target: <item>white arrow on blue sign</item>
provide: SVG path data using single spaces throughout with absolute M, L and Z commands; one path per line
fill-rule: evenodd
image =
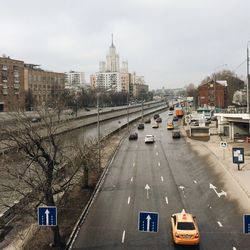
M 249 234 L 250 232 L 250 216 L 249 214 L 245 214 L 244 216 L 243 214 L 243 233 L 245 234 Z
M 57 226 L 57 208 L 54 206 L 45 206 L 43 207 L 38 207 L 38 225 L 41 226 Z
M 138 228 L 140 231 L 147 232 L 157 232 L 158 230 L 158 222 L 159 218 L 158 213 L 154 212 L 139 211 L 138 222 Z

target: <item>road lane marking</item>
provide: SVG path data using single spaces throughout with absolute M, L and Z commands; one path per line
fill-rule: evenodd
M 197 184 L 197 181 L 195 180 L 192 181 L 196 184 Z
M 220 227 L 224 227 L 223 226 L 220 221 L 217 221 L 217 222 Z
M 158 164 L 159 168 L 161 164 L 160 163 L 159 161 Z
M 161 176 L 161 180 L 163 183 L 164 179 L 163 176 Z
M 128 204 L 130 204 L 130 195 L 128 198 Z
M 156 152 L 156 156 L 158 156 L 158 152 Z
M 233 250 L 237 250 L 237 248 L 235 247 L 233 247 Z
M 124 243 L 125 239 L 125 231 L 124 229 L 122 236 L 122 243 Z
M 155 148 L 157 148 L 157 145 L 155 143 Z
M 133 167 L 135 167 L 135 161 L 133 164 Z
M 133 177 L 131 177 L 131 182 L 133 182 Z
M 165 200 L 166 200 L 166 204 L 168 204 L 168 199 L 166 195 Z

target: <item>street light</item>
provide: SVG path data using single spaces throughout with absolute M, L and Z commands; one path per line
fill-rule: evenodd
M 217 69 L 228 65 L 226 64 L 222 64 L 224 65 L 220 65 L 215 68 L 214 69 L 214 106 L 216 109 L 216 71 Z
M 129 133 L 129 85 L 128 83 L 127 97 L 127 125 L 128 135 Z
M 99 117 L 100 119 L 99 110 L 99 96 L 100 94 L 101 93 L 97 92 L 97 132 L 98 148 L 98 174 L 100 174 L 101 166 L 101 155 L 100 140 L 100 121 Z
M 247 92 L 246 90 L 247 94 L 246 92 L 247 96 L 247 114 L 249 115 L 248 119 L 249 117 L 249 136 L 250 134 L 250 121 L 249 106 L 249 47 L 248 49 L 250 41 L 250 39 L 247 43 Z

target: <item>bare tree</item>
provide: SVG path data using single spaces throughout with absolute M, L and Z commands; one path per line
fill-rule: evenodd
M 1 127 L 0 145 L 6 145 L 11 151 L 16 150 L 20 156 L 24 159 L 23 163 L 17 168 L 11 168 L 7 163 L 6 168 L 6 175 L 13 180 L 12 184 L 1 184 L 5 189 L 11 193 L 17 192 L 20 200 L 22 196 L 28 198 L 30 203 L 34 205 L 34 214 L 36 217 L 36 210 L 39 205 L 43 204 L 49 206 L 55 206 L 59 204 L 59 200 L 56 197 L 63 194 L 68 191 L 71 186 L 76 182 L 80 172 L 82 172 L 81 167 L 83 166 L 85 178 L 85 183 L 88 183 L 88 170 L 95 167 L 95 150 L 94 143 L 85 144 L 76 150 L 75 145 L 67 144 L 63 143 L 58 135 L 58 125 L 53 122 L 53 116 L 40 112 L 39 115 L 41 119 L 40 125 L 32 123 L 25 114 L 18 113 L 15 117 L 15 123 L 8 126 Z M 54 246 L 62 248 L 62 242 L 59 229 L 59 226 L 51 227 L 54 237 Z

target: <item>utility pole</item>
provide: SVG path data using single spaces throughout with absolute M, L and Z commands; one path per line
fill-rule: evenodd
M 129 135 L 129 85 L 128 83 L 127 97 L 127 131 Z
M 249 50 L 248 45 L 249 47 L 250 39 L 247 44 L 247 92 L 246 90 L 247 94 L 246 92 L 247 96 L 247 113 L 249 117 L 248 116 L 249 122 L 249 136 L 250 134 L 250 120 L 249 105 Z

